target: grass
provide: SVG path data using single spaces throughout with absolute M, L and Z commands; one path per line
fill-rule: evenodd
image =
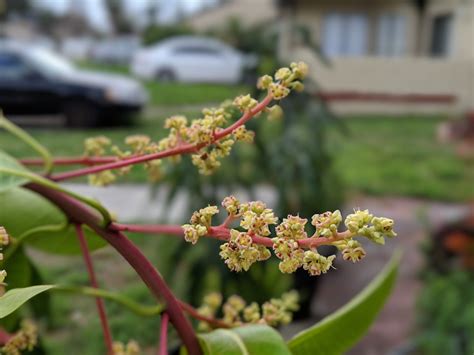
M 336 166 L 347 186 L 353 191 L 376 195 L 400 195 L 452 201 L 468 201 L 474 199 L 474 190 L 472 186 L 474 179 L 474 170 L 473 165 L 457 156 L 454 151 L 454 146 L 439 143 L 436 139 L 436 128 L 443 118 L 435 117 L 403 116 L 405 117 L 372 117 L 368 118 L 356 117 L 349 118 L 345 121 L 350 133 L 349 137 L 335 134 L 330 139 L 332 151 L 337 155 Z
M 347 137 L 335 131 L 331 132 L 329 142 L 331 149 L 335 154 L 335 164 L 345 183 L 352 192 L 376 195 L 402 195 L 449 201 L 468 201 L 474 199 L 474 190 L 471 185 L 474 180 L 474 166 L 455 155 L 453 146 L 438 143 L 435 138 L 437 125 L 442 121 L 441 117 L 404 116 L 396 118 L 392 117 L 352 117 L 344 121 L 350 133 Z M 49 130 L 32 128 L 31 132 L 47 147 L 57 155 L 76 155 L 82 153 L 82 143 L 85 137 L 103 134 L 107 135 L 115 142 L 122 142 L 127 135 L 138 133 L 145 133 L 156 139 L 163 135 L 162 127 L 163 118 L 141 120 L 137 127 L 75 131 L 61 129 Z M 30 150 L 14 138 L 0 132 L 0 146 L 14 156 L 22 157 L 31 155 Z M 144 181 L 144 175 L 139 167 L 124 181 Z
M 227 99 L 249 92 L 249 87 L 245 85 L 202 84 L 166 83 L 160 83 L 152 80 L 142 82 L 149 93 L 150 105 L 161 106 L 198 105 L 198 104 L 219 103 Z M 110 65 L 98 64 L 90 62 L 82 62 L 78 64 L 82 68 L 130 76 L 130 72 L 126 66 L 116 65 Z

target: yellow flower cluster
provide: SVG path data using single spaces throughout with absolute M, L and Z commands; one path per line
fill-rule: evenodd
M 125 345 L 121 342 L 114 342 L 113 347 L 113 349 L 114 355 L 139 355 L 141 352 L 140 348 L 137 342 L 132 340 L 127 343 L 127 345 Z
M 7 232 L 4 227 L 0 226 L 0 261 L 4 260 L 3 259 L 3 255 L 2 251 L 3 247 L 7 246 L 9 242 L 9 236 Z M 8 273 L 4 270 L 0 270 L 0 285 L 2 285 Z
M 289 215 L 278 224 L 278 220 L 273 211 L 260 201 L 254 201 L 247 203 L 242 203 L 234 196 L 228 196 L 223 200 L 222 205 L 229 215 L 228 219 L 229 223 L 240 218 L 240 229 L 229 229 L 229 240 L 220 246 L 220 255 L 230 270 L 238 272 L 243 270 L 247 271 L 255 262 L 268 259 L 271 255 L 267 242 L 262 241 L 261 237 L 270 237 L 272 233 L 271 228 L 275 229 L 276 236 L 271 239 L 272 248 L 276 257 L 280 259 L 279 268 L 282 273 L 292 273 L 301 267 L 311 275 L 318 275 L 326 273 L 330 270 L 336 255 L 326 256 L 319 254 L 315 245 L 334 245 L 341 251 L 343 259 L 356 262 L 365 257 L 366 253 L 361 244 L 353 237 L 362 236 L 378 244 L 383 244 L 386 236 L 390 238 L 396 236 L 393 228 L 394 224 L 393 220 L 383 217 L 375 217 L 367 210 L 357 211 L 347 216 L 344 223 L 347 229 L 343 232 L 337 232 L 343 219 L 339 210 L 312 215 L 311 223 L 316 229 L 310 237 L 307 232 L 308 220 L 299 216 Z M 211 227 L 212 217 L 218 213 L 218 206 L 210 206 L 194 213 L 191 219 L 191 224 L 184 225 L 185 239 L 189 242 L 195 244 L 201 236 L 207 235 Z
M 220 252 L 219 254 L 229 268 L 230 270 L 239 272 L 243 270 L 247 271 L 254 262 L 267 260 L 272 255 L 266 247 L 253 243 L 252 237 L 246 232 L 240 232 L 234 229 L 230 230 L 230 240 L 220 246 Z
M 273 96 L 275 100 L 280 100 L 286 97 L 293 90 L 300 92 L 305 88 L 301 81 L 308 75 L 308 66 L 302 62 L 295 63 L 295 62 L 288 67 L 281 68 L 275 73 L 274 78 L 268 75 L 261 77 L 258 82 L 257 86 L 262 89 L 267 89 Z
M 20 355 L 26 352 L 31 352 L 36 345 L 38 339 L 37 328 L 31 321 L 23 321 L 21 325 L 21 329 L 9 339 L 7 343 L 0 349 L 0 354 L 11 355 Z
M 292 313 L 299 309 L 299 294 L 295 291 L 291 291 L 282 295 L 279 299 L 275 298 L 268 301 L 261 305 L 255 302 L 247 304 L 244 299 L 236 295 L 230 296 L 224 304 L 222 304 L 223 298 L 219 293 L 213 292 L 204 297 L 203 304 L 198 310 L 199 313 L 208 317 L 214 317 L 222 307 L 222 321 L 233 327 L 249 323 L 266 324 L 275 327 L 287 324 L 292 321 Z M 203 321 L 199 325 L 200 331 L 209 331 L 211 328 L 209 324 Z
M 203 236 L 207 234 L 209 228 L 211 227 L 212 217 L 219 212 L 217 206 L 208 206 L 208 207 L 201 209 L 198 211 L 194 212 L 190 220 L 190 224 L 186 224 L 182 226 L 184 233 L 185 240 L 193 244 L 197 243 L 199 237 Z

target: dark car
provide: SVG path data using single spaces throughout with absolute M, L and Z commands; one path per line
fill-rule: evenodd
M 79 69 L 62 57 L 48 50 L 14 43 L 0 43 L 0 108 L 6 116 L 11 115 L 30 115 L 65 114 L 67 125 L 72 127 L 85 126 L 93 126 L 99 124 L 115 124 L 123 121 L 141 110 L 148 96 L 139 82 L 125 76 Z

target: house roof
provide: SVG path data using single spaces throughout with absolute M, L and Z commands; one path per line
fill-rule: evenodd
M 207 9 L 193 16 L 187 21 L 190 26 L 198 30 L 204 30 L 217 27 L 221 27 L 231 18 L 238 18 L 242 24 L 247 27 L 251 27 L 258 24 L 270 21 L 277 16 L 277 8 L 275 5 L 275 0 L 229 0 L 215 7 Z

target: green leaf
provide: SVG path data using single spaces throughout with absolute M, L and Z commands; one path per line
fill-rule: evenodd
M 232 329 L 219 329 L 212 332 L 199 335 L 200 344 L 205 355 L 289 355 L 291 354 L 279 333 L 271 327 L 263 325 L 249 325 Z
M 19 242 L 50 253 L 69 255 L 81 253 L 81 249 L 74 230 L 73 226 L 69 225 L 65 215 L 55 206 L 50 202 L 41 196 L 27 189 L 16 187 L 0 193 L 0 225 L 4 226 L 10 235 L 18 239 Z M 84 229 L 90 250 L 94 250 L 105 246 L 106 242 L 87 227 Z M 12 244 L 5 252 L 5 258 L 9 258 L 10 254 L 18 244 Z
M 48 325 L 52 324 L 52 303 L 51 294 L 48 292 L 44 292 L 31 299 L 30 303 L 30 307 L 35 319 L 44 319 Z M 29 259 L 29 263 L 31 270 L 31 284 L 37 285 L 46 284 L 40 271 L 36 265 Z
M 8 273 L 6 281 L 8 284 L 8 288 L 13 289 L 27 287 L 32 284 L 32 272 L 31 265 L 26 254 L 21 246 L 19 246 L 11 253 L 11 257 L 4 261 L 1 269 L 6 269 Z M 0 319 L 0 326 L 9 331 L 13 331 L 17 326 L 21 318 L 20 310 L 12 313 L 7 317 Z
M 53 161 L 50 152 L 33 137 L 24 130 L 14 124 L 3 116 L 0 111 L 0 127 L 4 129 L 15 136 L 22 141 L 28 145 L 39 154 L 41 155 L 44 161 L 45 171 L 47 173 L 51 172 L 53 167 Z
M 342 354 L 354 346 L 363 336 L 369 328 L 390 294 L 395 282 L 400 258 L 400 254 L 396 253 L 388 264 L 368 286 L 347 304 L 315 325 L 301 332 L 288 342 L 289 348 L 294 355 L 303 355 L 307 354 L 318 355 L 331 355 Z
M 3 318 L 12 313 L 20 307 L 26 302 L 30 299 L 37 295 L 54 287 L 54 285 L 40 285 L 23 288 L 18 288 L 10 290 L 3 295 L 0 299 L 0 319 Z
M 18 186 L 25 184 L 28 180 L 27 178 L 13 175 L 0 172 L 0 192 Z M 26 172 L 29 171 L 24 167 L 15 159 L 6 153 L 0 150 L 0 168 L 6 168 L 12 170 Z
M 110 291 L 102 289 L 90 287 L 64 286 L 56 286 L 55 291 L 71 292 L 94 298 L 99 297 L 103 299 L 112 301 L 117 303 L 127 308 L 138 315 L 147 317 L 151 316 L 155 316 L 159 314 L 165 310 L 166 306 L 163 304 L 158 304 L 151 306 L 144 305 L 135 301 L 128 297 L 124 295 Z

